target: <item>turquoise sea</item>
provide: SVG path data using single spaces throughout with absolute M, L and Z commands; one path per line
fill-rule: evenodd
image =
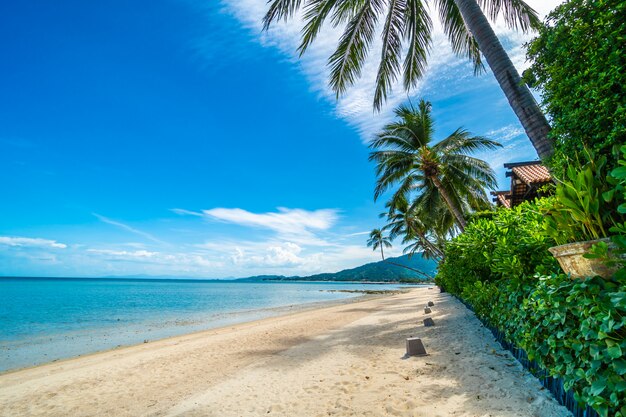
M 381 285 L 346 283 L 260 282 L 185 280 L 129 279 L 4 278 L 0 278 L 0 372 L 123 346 L 281 314 L 315 303 L 338 300 L 361 295 L 357 293 L 333 292 L 328 290 L 395 289 L 400 285 Z

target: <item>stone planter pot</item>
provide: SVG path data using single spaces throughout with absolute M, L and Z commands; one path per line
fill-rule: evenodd
M 603 239 L 572 243 L 553 247 L 548 249 L 558 261 L 564 272 L 570 274 L 571 278 L 579 278 L 592 277 L 598 275 L 604 278 L 610 278 L 615 273 L 618 268 L 614 267 L 609 268 L 600 259 L 588 259 L 583 257 L 584 254 L 589 252 L 593 244 L 604 241 L 608 243 L 609 247 L 614 246 L 608 237 Z

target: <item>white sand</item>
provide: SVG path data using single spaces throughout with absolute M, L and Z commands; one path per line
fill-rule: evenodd
M 404 294 L 292 314 L 111 351 L 0 375 L 0 416 L 48 415 L 61 416 L 258 416 L 262 415 L 287 416 L 564 416 L 568 415 L 514 359 L 496 343 L 491 335 L 463 305 L 448 295 L 424 288 Z M 405 339 L 410 336 L 421 336 L 430 356 L 405 358 Z M 423 328 L 424 307 L 429 300 L 436 302 L 431 315 L 436 327 Z

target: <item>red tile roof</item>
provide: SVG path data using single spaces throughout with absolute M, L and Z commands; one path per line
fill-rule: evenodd
M 533 164 L 531 165 L 527 165 L 514 167 L 511 169 L 514 174 L 528 185 L 535 184 L 546 183 L 551 181 L 551 176 L 547 168 L 541 165 L 537 164 Z
M 496 197 L 498 202 L 503 206 L 507 208 L 510 208 L 510 191 L 506 190 L 508 191 L 492 191 L 491 194 Z
M 506 198 L 506 195 L 502 194 L 500 194 L 496 196 L 501 205 L 507 208 L 510 208 L 510 200 Z

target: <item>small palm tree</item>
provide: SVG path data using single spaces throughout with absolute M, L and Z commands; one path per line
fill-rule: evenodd
M 401 236 L 403 244 L 411 243 L 403 252 L 407 253 L 411 256 L 420 250 L 425 257 L 440 260 L 443 258 L 443 250 L 437 245 L 440 239 L 436 238 L 434 243 L 431 236 L 441 233 L 445 235 L 447 231 L 443 231 L 442 226 L 447 225 L 448 231 L 451 227 L 449 210 L 438 210 L 436 213 L 442 216 L 431 216 L 432 213 L 420 212 L 410 205 L 405 196 L 401 196 L 394 202 L 390 201 L 385 205 L 389 209 L 387 213 L 382 213 L 381 217 L 387 217 L 388 223 L 383 227 L 382 231 L 388 231 L 390 239 L 394 239 Z
M 341 94 L 359 78 L 378 28 L 382 26 L 382 47 L 374 94 L 374 107 L 379 111 L 397 77 L 402 76 L 404 90 L 409 91 L 424 76 L 428 58 L 432 45 L 432 25 L 430 1 L 420 0 L 269 0 L 270 6 L 264 18 L 264 25 L 266 30 L 273 21 L 290 18 L 302 8 L 305 22 L 298 51 L 302 54 L 312 44 L 327 20 L 334 26 L 345 25 L 345 30 L 334 53 L 329 57 L 330 75 L 330 86 L 337 95 Z M 482 53 L 540 158 L 545 159 L 553 153 L 554 143 L 548 136 L 550 128 L 548 122 L 492 29 L 487 16 L 494 22 L 501 15 L 508 27 L 527 32 L 540 24 L 536 11 L 522 0 L 433 0 L 445 33 L 455 54 L 469 59 L 474 65 L 475 74 L 483 71 Z
M 381 229 L 373 229 L 370 233 L 369 238 L 367 244 L 368 247 L 372 247 L 374 251 L 380 248 L 382 260 L 390 264 L 413 271 L 419 274 L 428 279 L 433 279 L 431 276 L 424 272 L 406 265 L 401 264 L 385 260 L 384 254 L 383 247 L 390 248 L 392 245 L 388 237 L 384 236 Z
M 382 258 L 383 262 L 385 259 L 383 249 L 383 247 L 389 248 L 392 246 L 388 237 L 384 236 L 380 229 L 373 229 L 370 234 L 367 244 L 368 247 L 372 247 L 374 251 L 380 248 Z
M 490 150 L 501 146 L 498 142 L 479 136 L 471 136 L 469 132 L 460 128 L 438 143 L 433 144 L 434 124 L 431 114 L 431 104 L 421 99 L 417 110 L 411 105 L 402 105 L 394 111 L 399 120 L 386 125 L 369 146 L 375 149 L 370 155 L 370 160 L 376 162 L 377 181 L 375 191 L 376 200 L 390 187 L 399 183 L 399 187 L 392 197 L 392 203 L 395 207 L 400 198 L 407 198 L 413 191 L 419 193 L 413 205 L 422 212 L 435 212 L 442 204 L 442 200 L 454 217 L 460 230 L 464 231 L 466 224 L 464 212 L 474 209 L 482 209 L 489 204 L 485 188 L 495 188 L 496 180 L 494 172 L 486 162 L 468 155 L 469 153 L 481 150 Z

